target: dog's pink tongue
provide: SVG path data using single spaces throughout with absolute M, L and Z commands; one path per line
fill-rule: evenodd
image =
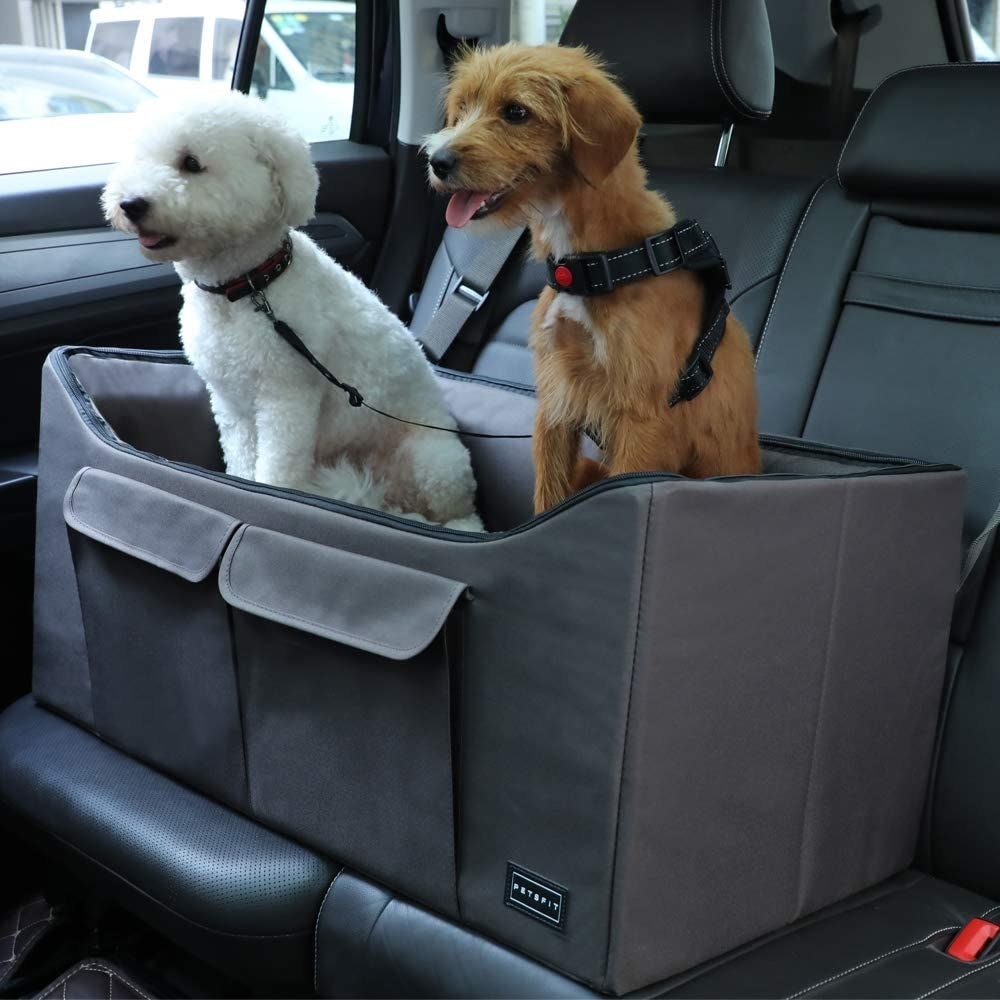
M 149 248 L 154 247 L 164 239 L 163 234 L 151 233 L 140 233 L 138 236 L 139 243 L 144 247 Z
M 455 228 L 461 228 L 465 226 L 487 198 L 487 193 L 461 190 L 453 194 L 446 209 L 446 220 L 449 225 Z

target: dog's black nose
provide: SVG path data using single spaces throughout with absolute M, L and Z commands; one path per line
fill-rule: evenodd
M 429 160 L 430 165 L 436 177 L 442 180 L 446 178 L 456 165 L 458 158 L 453 152 L 446 148 L 442 148 L 433 154 Z
M 120 202 L 120 208 L 126 216 L 131 222 L 136 223 L 148 212 L 150 206 L 148 200 L 141 198 L 135 198 Z

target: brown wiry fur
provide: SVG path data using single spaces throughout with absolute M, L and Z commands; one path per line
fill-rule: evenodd
M 533 313 L 532 337 L 538 397 L 534 442 L 536 513 L 606 474 L 661 470 L 699 477 L 760 472 L 753 357 L 746 331 L 732 315 L 713 362 L 715 376 L 700 396 L 669 409 L 667 401 L 702 327 L 704 292 L 699 278 L 682 270 L 625 284 L 610 294 L 585 298 L 571 308 L 555 299 L 571 297 L 545 288 Z M 677 219 L 670 204 L 650 189 L 635 144 L 641 120 L 631 101 L 584 48 L 510 45 L 468 53 L 456 66 L 446 96 L 447 128 L 432 139 L 458 156 L 456 167 L 443 183 L 430 176 L 437 190 L 508 191 L 491 217 L 508 225 L 528 224 L 537 258 L 621 247 L 673 226 Z M 603 465 L 579 458 L 581 428 L 595 428 L 602 442 Z M 518 124 L 505 121 L 502 109 L 513 102 L 529 110 L 529 119 Z

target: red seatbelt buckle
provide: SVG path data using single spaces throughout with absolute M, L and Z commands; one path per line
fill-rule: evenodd
M 979 918 L 972 918 L 958 933 L 946 949 L 946 953 L 950 956 L 964 962 L 974 962 L 985 952 L 987 948 L 1000 934 L 1000 926 Z

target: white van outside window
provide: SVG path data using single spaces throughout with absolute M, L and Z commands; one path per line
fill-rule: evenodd
M 252 92 L 274 106 L 310 141 L 348 138 L 353 107 L 356 33 L 356 10 L 354 0 L 268 0 L 253 75 Z M 114 51 L 116 60 L 157 94 L 170 95 L 198 86 L 229 87 L 245 5 L 244 0 L 218 0 L 207 7 L 203 0 L 163 0 L 102 6 L 91 12 L 91 25 L 85 46 L 88 51 Z M 122 49 L 131 37 L 131 52 L 127 59 Z
M 111 60 L 126 68 L 130 66 L 134 46 L 139 24 L 138 20 L 133 18 L 106 22 L 100 25 L 100 32 L 95 35 L 92 28 L 88 50 L 95 54 Z

